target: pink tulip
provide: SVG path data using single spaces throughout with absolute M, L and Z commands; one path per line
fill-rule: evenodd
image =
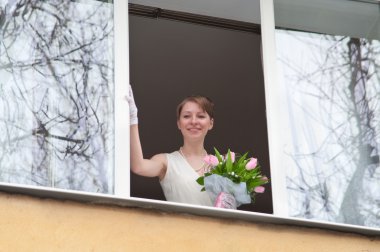
M 233 163 L 235 160 L 235 153 L 231 151 L 230 150 L 231 160 Z M 227 160 L 228 156 L 228 152 L 225 156 L 225 160 Z
M 255 168 L 256 168 L 257 164 L 257 159 L 255 158 L 251 158 L 249 162 L 247 163 L 245 167 L 247 170 L 251 170 Z
M 212 155 L 206 155 L 204 159 L 204 162 L 209 165 L 215 166 L 218 165 L 219 162 L 216 156 Z
M 263 193 L 265 190 L 266 189 L 262 186 L 258 186 L 254 188 L 254 191 L 257 193 Z
M 236 200 L 233 195 L 228 193 L 222 192 L 220 192 L 217 197 L 214 205 L 215 207 L 229 209 L 237 209 Z
M 264 176 L 264 177 L 261 178 L 262 181 L 268 181 L 268 178 Z
M 235 153 L 234 152 L 230 152 L 232 162 L 236 161 L 235 160 Z

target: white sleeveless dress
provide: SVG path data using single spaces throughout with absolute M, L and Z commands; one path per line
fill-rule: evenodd
M 177 151 L 167 154 L 167 170 L 164 178 L 160 182 L 162 188 L 167 201 L 170 201 L 182 203 L 193 204 L 205 206 L 213 206 L 211 199 L 209 197 L 207 192 L 201 192 L 202 187 L 196 181 L 199 175 L 190 165 L 184 157 Z

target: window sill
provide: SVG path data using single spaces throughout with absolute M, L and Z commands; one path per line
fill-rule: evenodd
M 380 236 L 380 229 L 367 227 L 336 223 L 311 220 L 287 217 L 281 217 L 267 214 L 243 211 L 222 209 L 218 208 L 198 206 L 187 204 L 183 204 L 163 201 L 138 198 L 123 198 L 112 195 L 91 193 L 75 191 L 23 185 L 19 185 L 4 183 L 0 183 L 0 191 L 12 194 L 21 194 L 35 197 L 59 200 L 70 200 L 85 203 L 125 207 L 131 207 L 158 210 L 166 212 L 184 213 L 194 215 L 218 218 L 223 218 L 239 220 L 250 222 L 304 227 L 317 228 L 348 233 L 354 233 L 369 236 Z

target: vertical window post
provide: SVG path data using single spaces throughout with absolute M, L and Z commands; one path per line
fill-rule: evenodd
M 263 64 L 267 115 L 268 139 L 270 156 L 271 170 L 271 179 L 273 206 L 273 211 L 276 216 L 287 216 L 287 206 L 285 190 L 285 176 L 283 167 L 281 167 L 281 159 L 279 158 L 281 153 L 281 145 L 278 144 L 278 139 L 282 139 L 279 135 L 281 131 L 275 128 L 281 126 L 282 119 L 277 115 L 281 114 L 279 110 L 281 107 L 281 100 L 277 78 L 275 34 L 274 9 L 273 0 L 260 0 L 262 41 L 262 50 Z
M 115 26 L 114 30 L 115 36 L 114 52 L 115 68 L 115 148 L 115 165 L 114 169 L 115 189 L 115 196 L 126 198 L 126 197 L 130 197 L 130 170 L 129 166 L 130 162 L 129 149 L 129 111 L 128 104 L 123 97 L 128 93 L 129 77 L 129 42 L 128 1 L 122 0 L 114 0 L 114 20 Z

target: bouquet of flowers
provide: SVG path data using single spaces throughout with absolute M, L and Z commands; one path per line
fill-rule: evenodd
M 196 180 L 199 184 L 203 186 L 202 191 L 208 192 L 216 207 L 235 209 L 243 204 L 249 204 L 254 202 L 256 193 L 263 193 L 266 189 L 262 186 L 268 183 L 269 181 L 267 177 L 261 174 L 261 168 L 256 158 L 251 157 L 247 158 L 248 152 L 241 156 L 229 150 L 225 156 L 221 155 L 215 147 L 215 155 L 207 155 L 204 160 L 210 167 L 204 174 Z

